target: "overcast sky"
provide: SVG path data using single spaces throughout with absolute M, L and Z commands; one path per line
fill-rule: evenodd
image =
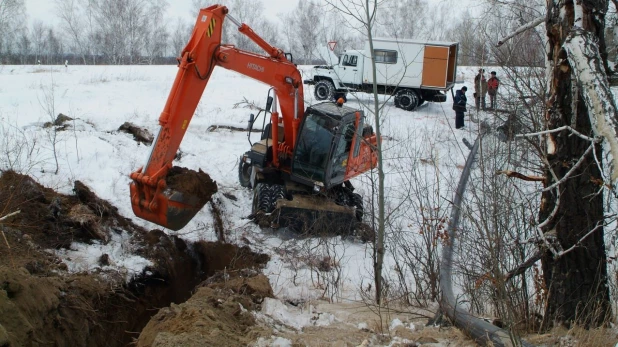
M 35 19 L 42 20 L 44 23 L 53 24 L 57 23 L 53 0 L 25 0 L 29 24 Z M 270 19 L 278 22 L 279 18 L 278 14 L 292 11 L 297 5 L 300 0 L 264 0 L 264 13 Z M 177 17 L 184 17 L 192 21 L 197 17 L 197 13 L 192 13 L 192 0 L 168 0 L 168 15 L 173 19 Z M 211 4 L 216 4 L 217 0 L 213 0 Z M 251 23 L 246 23 L 250 25 Z

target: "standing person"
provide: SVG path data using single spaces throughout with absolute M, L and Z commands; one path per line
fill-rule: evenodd
M 479 73 L 475 77 L 475 105 L 478 110 L 482 105 L 482 109 L 485 110 L 486 106 L 487 83 L 486 79 L 484 75 L 485 69 L 479 69 Z
M 464 112 L 467 112 L 466 106 L 467 102 L 467 98 L 465 94 L 467 90 L 467 86 L 463 86 L 460 90 L 457 90 L 454 98 L 453 109 L 456 115 L 455 120 L 455 125 L 456 129 L 464 129 Z
M 496 72 L 492 70 L 491 75 L 491 76 L 487 83 L 487 87 L 490 100 L 490 107 L 492 110 L 497 108 L 497 104 L 496 100 L 497 92 L 500 82 L 499 80 L 496 76 Z

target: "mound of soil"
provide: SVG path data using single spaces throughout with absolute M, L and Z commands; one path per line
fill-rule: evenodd
M 138 126 L 134 124 L 129 122 L 124 122 L 117 130 L 123 132 L 133 135 L 135 141 L 148 145 L 152 144 L 154 137 L 147 129 Z
M 166 184 L 170 189 L 189 195 L 197 197 L 200 204 L 204 204 L 210 201 L 213 194 L 217 193 L 217 184 L 211 179 L 209 175 L 205 173 L 200 169 L 196 171 L 181 167 L 174 166 L 170 169 L 166 178 Z
M 42 186 L 28 176 L 19 174 L 12 171 L 6 171 L 0 177 L 0 216 L 19 210 L 22 212 L 8 218 L 2 222 L 3 226 L 18 237 L 31 241 L 39 247 L 51 249 L 68 248 L 73 241 L 89 243 L 95 240 L 108 241 L 110 232 L 119 232 L 123 230 L 132 233 L 143 230 L 132 224 L 129 219 L 119 215 L 116 208 L 107 202 L 98 198 L 86 185 L 79 181 L 75 181 L 74 188 L 75 195 L 63 195 Z
M 259 305 L 265 297 L 273 297 L 272 289 L 267 278 L 261 274 L 250 277 L 238 277 L 203 285 L 186 303 L 161 309 L 151 320 L 141 333 L 137 345 L 142 347 L 157 346 L 236 346 L 247 345 L 261 336 L 268 336 L 272 334 L 271 330 L 256 324 L 254 316 L 249 311 L 254 310 L 259 310 Z
M 247 249 L 225 244 L 203 242 L 192 244 L 158 230 L 147 231 L 118 214 L 117 209 L 106 201 L 100 199 L 80 181 L 75 183 L 75 195 L 62 195 L 40 185 L 31 178 L 14 172 L 4 172 L 0 177 L 0 217 L 20 209 L 20 213 L 0 221 L 0 346 L 60 345 L 65 346 L 124 346 L 138 338 L 140 332 L 159 308 L 186 301 L 196 287 L 207 278 L 211 278 L 205 286 L 211 290 L 227 292 L 228 288 L 217 287 L 218 282 L 229 285 L 239 293 L 235 299 L 247 308 L 261 297 L 272 295 L 268 287 L 255 285 L 247 278 L 256 276 L 256 270 L 268 261 L 268 256 L 254 253 Z M 100 265 L 88 273 L 69 273 L 67 264 L 49 249 L 70 248 L 72 242 L 97 243 L 111 242 L 112 233 L 128 233 L 131 237 L 122 247 L 150 260 L 152 265 L 145 268 L 142 273 L 127 283 L 121 269 L 104 266 L 114 262 L 114 254 L 104 254 L 99 261 Z M 242 278 L 242 283 L 233 282 L 234 278 Z

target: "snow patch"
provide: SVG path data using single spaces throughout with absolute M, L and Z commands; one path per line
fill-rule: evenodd
M 405 327 L 405 326 L 401 320 L 397 318 L 396 318 L 392 320 L 389 326 L 389 330 L 394 330 L 398 327 L 400 326 Z
M 313 305 L 308 305 L 308 309 L 304 309 L 301 307 L 289 307 L 279 300 L 269 298 L 265 298 L 263 303 L 261 312 L 256 314 L 258 318 L 269 320 L 273 320 L 279 324 L 299 330 L 307 326 L 327 326 L 331 324 L 335 321 L 335 317 L 331 314 L 327 313 L 317 312 Z
M 271 338 L 267 339 L 260 337 L 256 343 L 255 342 L 254 347 L 291 347 L 292 345 L 292 341 L 288 339 L 282 337 L 278 337 L 272 336 Z
M 106 245 L 96 241 L 92 244 L 88 244 L 76 242 L 71 244 L 71 249 L 66 249 L 54 250 L 53 253 L 62 259 L 67 265 L 68 271 L 72 273 L 83 272 L 91 272 L 97 270 L 110 271 L 114 271 L 123 275 L 128 282 L 135 276 L 141 273 L 146 266 L 152 265 L 152 262 L 140 256 L 133 254 L 135 247 L 132 243 L 130 235 L 125 232 L 118 234 L 112 232 L 110 240 Z M 100 266 L 99 261 L 104 254 L 109 255 L 109 265 Z

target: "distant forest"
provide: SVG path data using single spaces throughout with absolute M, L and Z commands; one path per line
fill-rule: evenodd
M 53 0 L 54 10 L 50 15 L 54 19 L 55 26 L 27 17 L 24 0 L 0 0 L 0 63 L 5 64 L 118 64 L 173 64 L 190 36 L 199 8 L 211 5 L 211 1 L 193 0 L 194 16 L 189 13 L 184 17 L 168 18 L 167 9 L 174 4 L 166 0 Z M 499 8 L 493 9 L 490 2 L 476 4 L 473 14 L 465 8 L 455 8 L 451 0 L 436 2 L 425 0 L 393 0 L 382 2 L 376 14 L 375 37 L 381 37 L 460 42 L 459 65 L 509 64 L 542 66 L 544 59 L 543 31 L 531 30 L 499 49 L 494 46 L 499 39 L 519 26 L 533 19 L 536 15 L 533 7 L 514 16 L 500 13 Z M 297 64 L 318 64 L 324 61 L 319 52 L 330 41 L 337 41 L 335 53 L 340 54 L 343 50 L 363 48 L 365 37 L 355 22 L 321 1 L 301 1 L 293 11 L 280 15 L 280 24 L 266 18 L 262 0 L 224 0 L 217 2 L 226 4 L 235 18 L 249 25 L 268 42 L 292 54 Z M 259 51 L 258 47 L 245 36 L 239 33 L 229 19 L 224 26 L 223 43 L 233 44 L 244 50 Z

